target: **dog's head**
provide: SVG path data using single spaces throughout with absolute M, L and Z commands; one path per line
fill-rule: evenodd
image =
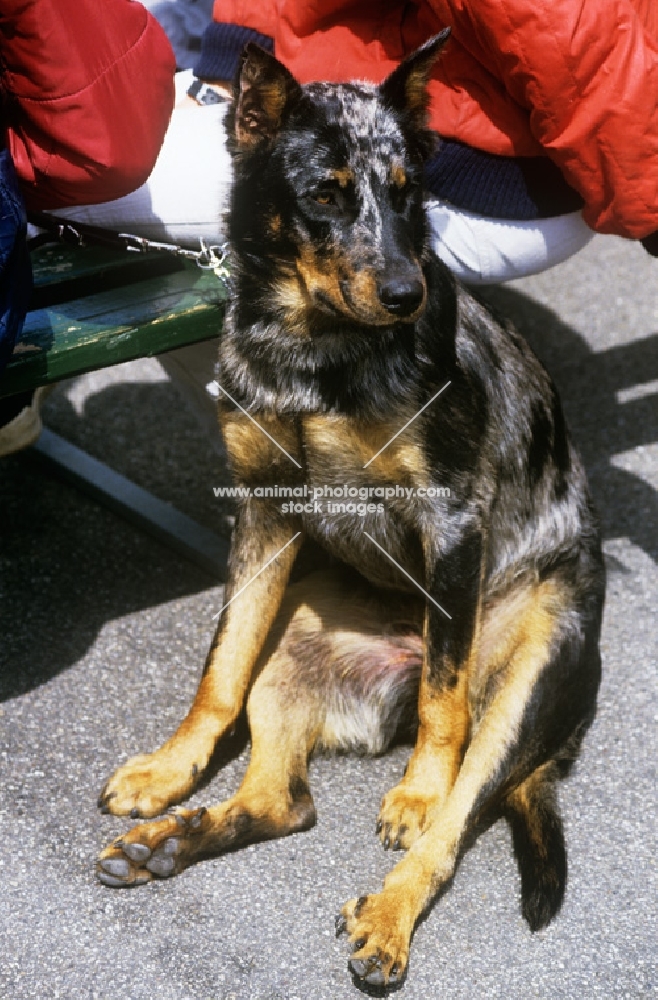
M 279 61 L 256 45 L 247 46 L 235 85 L 233 106 L 227 120 L 235 175 L 229 233 L 240 271 L 253 277 L 251 292 L 269 312 L 278 313 L 290 329 L 304 331 L 343 322 L 382 327 L 401 321 L 414 322 L 425 308 L 426 288 L 421 259 L 426 251 L 426 226 L 422 201 L 422 167 L 435 141 L 427 126 L 427 81 L 433 65 L 450 32 L 447 28 L 410 56 L 379 86 L 352 84 L 311 84 L 302 87 Z

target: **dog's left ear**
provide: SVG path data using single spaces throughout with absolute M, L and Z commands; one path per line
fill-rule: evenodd
M 240 67 L 234 85 L 234 100 L 232 120 L 234 139 L 238 149 L 249 152 L 272 139 L 283 125 L 288 111 L 302 94 L 300 85 L 285 67 L 271 54 L 253 43 L 249 43 L 242 54 Z
M 426 127 L 426 114 L 429 101 L 427 86 L 432 69 L 441 51 L 445 45 L 451 33 L 451 29 L 447 27 L 405 58 L 395 70 L 384 80 L 379 89 L 382 99 L 396 110 L 404 112 L 411 117 L 412 124 L 418 128 Z

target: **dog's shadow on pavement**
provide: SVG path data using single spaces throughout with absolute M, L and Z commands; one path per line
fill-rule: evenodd
M 24 453 L 3 460 L 0 484 L 0 514 L 3 522 L 0 567 L 2 645 L 0 649 L 0 701 L 20 695 L 60 673 L 86 655 L 106 622 L 210 589 L 214 584 L 203 572 L 52 477 Z M 557 384 L 574 440 L 583 456 L 606 538 L 626 537 L 658 563 L 658 493 L 641 473 L 658 476 L 655 459 L 642 453 L 642 447 L 658 441 L 658 407 L 656 398 L 658 374 L 658 334 L 597 353 L 551 310 L 515 289 L 501 286 L 477 290 L 476 295 L 516 325 L 545 364 Z M 83 415 L 61 411 L 58 429 L 68 437 L 80 421 L 81 438 L 94 427 L 107 428 L 108 453 L 97 454 L 115 468 L 117 434 L 130 454 L 122 471 L 131 475 L 130 461 L 136 469 L 154 438 L 162 451 L 146 457 L 156 481 L 141 483 L 162 498 L 184 508 L 185 495 L 212 496 L 212 485 L 225 479 L 210 449 L 199 448 L 197 423 L 187 415 L 178 427 L 180 404 L 173 385 L 161 382 L 148 384 L 118 383 L 105 388 L 88 400 Z M 199 622 L 199 670 L 209 642 Z M 148 421 L 139 420 L 144 406 L 150 413 Z M 172 489 L 164 497 L 159 488 L 166 483 Z M 122 426 L 130 413 L 135 423 Z M 172 435 L 172 412 L 178 429 Z M 213 528 L 200 508 L 200 518 Z M 619 461 L 626 452 L 633 461 Z M 205 631 L 212 632 L 211 614 Z
M 604 538 L 627 538 L 658 563 L 658 491 L 636 469 L 650 473 L 658 483 L 658 461 L 642 453 L 641 448 L 658 442 L 658 333 L 595 353 L 578 332 L 561 321 L 554 312 L 515 289 L 503 286 L 473 290 L 476 297 L 490 305 L 497 314 L 511 319 L 545 365 L 557 386 L 573 439 L 584 460 L 594 501 L 600 516 Z M 635 460 L 623 467 L 618 456 L 635 452 Z

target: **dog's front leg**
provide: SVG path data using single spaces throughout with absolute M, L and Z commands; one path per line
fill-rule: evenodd
M 419 696 L 419 728 L 416 744 L 402 781 L 384 797 L 377 826 L 384 847 L 409 848 L 430 823 L 432 814 L 441 808 L 454 784 L 460 766 L 469 732 L 468 685 L 470 660 L 475 647 L 474 638 L 479 617 L 482 544 L 481 534 L 474 532 L 465 536 L 449 555 L 439 560 L 434 554 L 431 542 L 425 546 L 429 598 L 426 602 L 424 633 L 424 661 Z
M 347 930 L 354 949 L 349 965 L 355 975 L 373 985 L 400 982 L 406 970 L 411 938 L 418 917 L 443 880 L 450 876 L 455 853 L 452 842 L 444 871 L 434 864 L 439 853 L 436 847 L 423 850 L 451 798 L 469 735 L 468 681 L 476 651 L 480 611 L 483 547 L 482 535 L 476 531 L 465 534 L 446 558 L 432 558 L 432 543 L 425 545 L 428 589 L 424 636 L 424 660 L 419 697 L 419 729 L 417 742 L 402 782 L 384 798 L 377 828 L 385 846 L 412 848 L 387 877 L 381 893 L 350 900 L 342 909 L 336 924 L 338 932 Z
M 114 774 L 102 791 L 99 802 L 101 808 L 116 815 L 130 815 L 134 818 L 157 815 L 189 794 L 206 766 L 218 740 L 234 723 L 242 709 L 255 663 L 280 605 L 295 557 L 301 543 L 301 534 L 295 535 L 297 529 L 272 506 L 261 500 L 250 499 L 244 502 L 237 516 L 232 543 L 224 607 L 193 705 L 175 734 L 157 752 L 132 758 Z

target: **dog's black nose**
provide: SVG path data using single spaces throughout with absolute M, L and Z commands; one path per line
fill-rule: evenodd
M 412 315 L 422 304 L 425 291 L 423 281 L 415 278 L 392 278 L 378 286 L 378 295 L 381 303 L 393 316 L 406 317 Z

